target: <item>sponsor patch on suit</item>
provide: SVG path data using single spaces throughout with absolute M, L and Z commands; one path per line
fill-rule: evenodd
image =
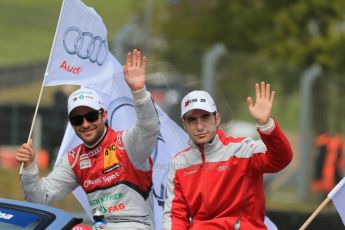
M 109 148 L 104 149 L 104 167 L 105 169 L 119 162 L 118 158 L 117 157 L 117 153 L 116 148 L 117 150 L 117 146 L 114 142 Z
M 91 166 L 91 161 L 89 158 L 81 161 L 80 162 L 80 169 L 84 169 L 92 167 Z

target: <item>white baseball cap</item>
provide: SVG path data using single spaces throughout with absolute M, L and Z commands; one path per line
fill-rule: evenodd
M 80 106 L 86 106 L 91 108 L 95 110 L 99 110 L 104 107 L 104 105 L 102 99 L 96 91 L 88 88 L 81 88 L 71 93 L 68 99 L 68 114 L 70 114 L 72 110 Z
M 182 117 L 188 112 L 195 109 L 198 109 L 206 111 L 212 113 L 217 111 L 216 105 L 215 105 L 214 101 L 208 92 L 204 91 L 193 91 L 189 93 L 182 99 L 181 106 L 181 117 Z

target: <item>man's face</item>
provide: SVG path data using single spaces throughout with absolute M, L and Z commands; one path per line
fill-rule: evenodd
M 107 111 L 97 111 L 85 106 L 81 106 L 76 108 L 71 112 L 69 116 L 71 124 L 77 136 L 82 139 L 84 143 L 88 145 L 92 145 L 96 143 L 100 139 L 104 132 L 105 127 L 105 123 L 107 116 Z M 79 122 L 75 123 L 71 120 L 79 120 Z M 78 117 L 80 119 L 74 119 Z
M 183 124 L 188 133 L 190 137 L 196 144 L 200 145 L 205 144 L 211 141 L 215 136 L 220 123 L 220 117 L 219 113 L 214 114 L 203 110 L 195 109 L 185 114 L 183 118 Z

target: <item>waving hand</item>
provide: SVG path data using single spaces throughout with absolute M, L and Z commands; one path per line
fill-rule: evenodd
M 127 61 L 125 65 L 123 65 L 123 70 L 125 77 L 125 79 L 128 85 L 131 89 L 132 91 L 136 91 L 142 89 L 145 85 L 145 80 L 146 76 L 145 71 L 147 60 L 148 59 L 144 56 L 142 59 L 140 50 L 134 49 L 132 54 L 130 51 L 127 55 Z
M 252 98 L 250 97 L 247 98 L 247 103 L 249 111 L 251 115 L 256 121 L 259 125 L 263 125 L 266 124 L 271 116 L 272 107 L 274 99 L 275 93 L 275 91 L 270 92 L 270 84 L 265 84 L 265 82 L 261 82 L 261 84 L 257 83 L 255 85 L 256 97 L 256 101 L 254 105 Z

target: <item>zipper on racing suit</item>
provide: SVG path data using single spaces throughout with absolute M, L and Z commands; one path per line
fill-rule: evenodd
M 234 225 L 234 229 L 236 230 L 240 230 L 240 218 L 238 218 L 235 223 Z
M 206 192 L 207 192 L 205 188 L 206 187 L 205 174 L 206 161 L 205 158 L 205 153 L 204 149 L 205 147 L 204 143 L 201 147 L 201 153 L 202 163 L 201 167 L 202 175 L 203 191 L 203 199 L 205 204 L 205 208 L 208 209 L 207 197 Z

